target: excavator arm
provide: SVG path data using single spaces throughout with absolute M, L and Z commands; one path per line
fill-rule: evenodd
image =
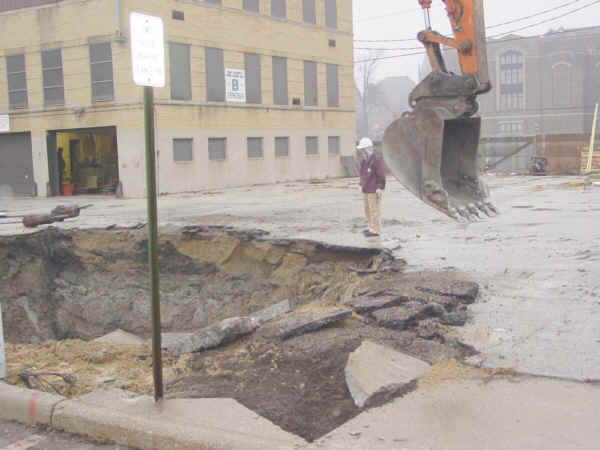
M 423 201 L 458 221 L 476 221 L 483 217 L 497 215 L 497 210 L 488 200 L 489 192 L 483 181 L 479 178 L 478 153 L 481 119 L 474 116 L 478 110 L 477 96 L 491 90 L 486 51 L 483 0 L 444 0 L 454 37 L 446 37 L 431 29 L 429 14 L 432 0 L 418 0 L 425 13 L 426 29 L 420 32 L 417 37 L 425 47 L 432 70 L 414 89 L 409 96 L 410 111 L 389 126 L 384 134 L 383 151 L 386 163 L 398 180 Z M 442 46 L 456 49 L 461 72 L 457 74 L 448 71 L 442 53 Z

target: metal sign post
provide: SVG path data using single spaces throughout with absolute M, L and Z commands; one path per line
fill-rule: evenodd
M 153 362 L 154 396 L 156 403 L 163 398 L 163 383 L 161 345 L 161 329 L 158 254 L 156 172 L 153 87 L 163 87 L 165 83 L 164 42 L 164 26 L 161 18 L 135 13 L 130 14 L 131 49 L 133 76 L 135 84 L 144 87 L 145 156 L 146 162 L 147 207 L 148 219 L 148 252 L 152 314 L 152 344 Z
M 2 309 L 0 304 L 0 381 L 6 377 L 6 364 L 4 346 L 3 322 L 2 319 Z

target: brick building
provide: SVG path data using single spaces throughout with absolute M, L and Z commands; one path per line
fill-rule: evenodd
M 168 193 L 281 181 L 342 176 L 341 156 L 354 153 L 355 130 L 351 0 L 0 0 L 0 131 L 0 185 L 20 195 L 58 195 L 62 192 L 112 192 L 120 189 L 125 196 L 137 197 L 145 195 L 144 160 L 143 89 L 132 84 L 128 16 L 133 11 L 162 17 L 165 25 L 167 87 L 155 89 L 157 142 L 158 188 L 160 193 Z M 245 86 L 232 93 L 231 74 L 242 75 Z
M 480 100 L 480 112 L 483 118 L 482 136 L 486 137 L 497 136 L 534 136 L 537 143 L 528 153 L 547 156 L 549 163 L 549 171 L 559 173 L 578 173 L 581 166 L 581 152 L 588 145 L 593 119 L 594 105 L 600 101 L 600 27 L 586 28 L 551 31 L 541 36 L 531 37 L 510 36 L 488 41 L 488 55 L 490 63 L 490 74 L 494 89 L 490 94 L 482 96 Z

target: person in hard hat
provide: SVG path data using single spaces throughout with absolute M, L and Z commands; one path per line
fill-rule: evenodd
M 360 189 L 363 194 L 365 212 L 368 222 L 368 229 L 363 232 L 367 236 L 379 236 L 381 232 L 381 200 L 386 184 L 385 165 L 382 156 L 374 151 L 373 141 L 367 137 L 363 137 L 359 142 L 357 149 L 361 158 L 360 165 Z

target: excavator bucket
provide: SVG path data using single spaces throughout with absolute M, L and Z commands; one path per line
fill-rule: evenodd
M 419 104 L 412 112 L 392 123 L 385 131 L 383 142 L 383 153 L 385 162 L 395 177 L 409 190 L 421 200 L 458 221 L 465 222 L 477 221 L 484 217 L 497 215 L 498 211 L 488 200 L 489 192 L 484 182 L 480 180 L 477 159 L 481 122 L 479 117 L 457 117 L 444 108 L 428 107 L 421 108 Z

